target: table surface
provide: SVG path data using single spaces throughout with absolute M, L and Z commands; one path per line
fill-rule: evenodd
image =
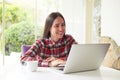
M 113 69 L 101 66 L 100 69 L 92 71 L 82 72 L 74 73 L 70 74 L 66 74 L 60 73 L 53 71 L 46 67 L 38 67 L 37 71 L 36 72 L 32 72 L 28 71 L 26 67 L 21 65 L 14 65 L 7 67 L 8 66 L 4 66 L 2 70 L 1 72 L 0 70 L 0 80 L 120 80 L 120 71 Z

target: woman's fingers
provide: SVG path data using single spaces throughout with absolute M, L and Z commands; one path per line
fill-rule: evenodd
M 57 59 L 58 58 L 53 57 L 49 57 L 45 60 L 49 62 Z
M 65 64 L 66 61 L 60 60 L 61 59 L 58 59 L 54 60 L 50 62 L 50 66 L 53 66 L 51 67 L 55 66 L 54 67 L 57 66 L 61 64 Z

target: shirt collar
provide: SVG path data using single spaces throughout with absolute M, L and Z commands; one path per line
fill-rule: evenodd
M 56 42 L 51 39 L 51 37 L 49 37 L 49 41 L 50 40 L 52 44 L 56 44 L 61 42 L 63 38 L 61 38 Z

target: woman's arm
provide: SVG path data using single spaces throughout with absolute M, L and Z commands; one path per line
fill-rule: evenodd
M 22 62 L 20 63 L 25 63 L 27 61 L 32 61 L 37 60 L 38 62 L 38 66 L 48 66 L 48 63 L 43 63 L 42 64 L 43 60 L 40 55 L 40 51 L 41 53 L 40 48 L 41 47 L 42 47 L 41 41 L 40 40 L 36 40 L 36 41 L 26 53 L 22 56 L 20 61 Z

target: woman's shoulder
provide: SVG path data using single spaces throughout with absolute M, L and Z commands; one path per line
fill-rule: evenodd
M 46 38 L 40 38 L 36 40 L 36 42 L 41 43 L 45 43 L 49 40 Z

